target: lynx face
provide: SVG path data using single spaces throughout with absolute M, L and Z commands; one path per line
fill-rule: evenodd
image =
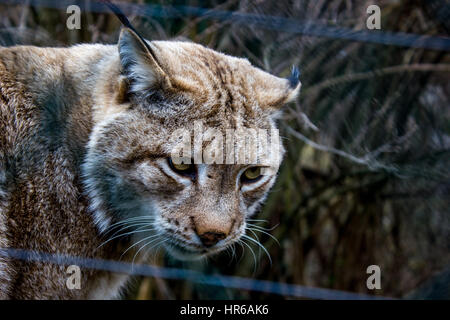
M 83 169 L 84 182 L 91 202 L 91 208 L 100 231 L 112 237 L 127 236 L 131 238 L 133 251 L 143 253 L 162 245 L 176 257 L 186 259 L 198 258 L 221 251 L 238 240 L 245 234 L 247 218 L 252 215 L 265 198 L 274 181 L 284 151 L 282 147 L 278 150 L 278 160 L 267 163 L 233 163 L 229 164 L 179 163 L 172 158 L 176 142 L 173 138 L 174 131 L 184 128 L 189 132 L 194 132 L 196 123 L 201 122 L 204 127 L 213 128 L 225 136 L 227 130 L 246 128 L 275 130 L 274 116 L 280 107 L 295 96 L 301 84 L 295 79 L 288 80 L 275 77 L 251 66 L 248 61 L 227 56 L 195 44 L 180 42 L 143 42 L 130 29 L 124 29 L 119 40 L 119 64 L 124 76 L 117 79 L 119 92 L 104 105 L 99 106 L 100 114 L 92 132 Z M 208 142 L 202 141 L 200 149 L 207 148 Z M 192 144 L 198 143 L 192 135 Z

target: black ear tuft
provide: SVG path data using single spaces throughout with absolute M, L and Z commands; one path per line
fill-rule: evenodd
M 108 0 L 98 0 L 101 2 L 105 4 L 118 18 L 124 26 L 132 30 L 139 38 L 150 52 L 153 54 L 152 50 L 145 40 L 137 31 L 132 25 L 121 9 L 114 4 Z
M 122 12 L 120 8 L 119 8 L 108 0 L 98 0 L 108 6 L 111 11 L 115 14 L 125 27 L 127 27 L 137 33 L 133 26 L 132 26 L 130 22 L 123 12 Z
M 299 69 L 295 66 L 293 66 L 292 69 L 291 74 L 288 79 L 291 88 L 296 88 L 300 81 L 299 79 L 300 75 L 300 73 Z

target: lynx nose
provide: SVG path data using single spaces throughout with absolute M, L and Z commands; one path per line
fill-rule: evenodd
M 214 245 L 219 241 L 225 238 L 227 236 L 223 233 L 219 232 L 206 232 L 202 234 L 199 234 L 199 237 L 204 246 L 209 247 L 213 246 Z

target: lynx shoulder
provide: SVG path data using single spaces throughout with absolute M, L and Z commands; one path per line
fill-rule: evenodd
M 146 261 L 148 253 L 161 246 L 176 258 L 195 259 L 218 253 L 240 239 L 246 231 L 246 220 L 261 205 L 274 181 L 284 151 L 281 147 L 279 161 L 271 164 L 271 174 L 261 174 L 261 165 L 235 163 L 231 164 L 179 163 L 172 159 L 174 144 L 171 138 L 174 131 L 184 127 L 190 133 L 196 122 L 222 132 L 244 128 L 276 129 L 275 118 L 282 105 L 294 98 L 301 86 L 295 75 L 290 79 L 277 78 L 253 66 L 246 60 L 229 56 L 194 43 L 163 41 L 145 41 L 129 28 L 123 28 L 118 45 L 79 45 L 67 48 L 42 48 L 27 46 L 0 48 L 0 248 L 13 248 L 90 258 L 119 259 L 125 252 L 124 259 Z M 118 297 L 127 280 L 126 276 L 82 268 L 81 289 L 67 288 L 66 266 L 0 257 L 0 298 L 37 299 L 50 298 L 69 299 Z

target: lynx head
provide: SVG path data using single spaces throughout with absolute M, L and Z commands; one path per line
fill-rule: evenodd
M 281 106 L 295 97 L 300 87 L 295 71 L 290 79 L 281 79 L 252 66 L 247 60 L 231 57 L 193 43 L 161 41 L 146 42 L 127 27 L 121 33 L 114 67 L 119 71 L 114 78 L 107 76 L 98 92 L 95 121 L 83 167 L 84 181 L 97 226 L 102 233 L 118 236 L 129 236 L 134 250 L 144 252 L 161 244 L 173 255 L 180 258 L 197 258 L 221 251 L 242 237 L 246 230 L 246 219 L 251 216 L 262 202 L 274 182 L 284 150 L 280 147 L 274 161 L 230 161 L 229 153 L 240 154 L 243 150 L 237 148 L 243 138 L 236 133 L 235 140 L 227 139 L 227 133 L 250 128 L 275 133 L 275 117 Z M 179 135 L 180 129 L 187 132 L 183 138 L 192 148 L 186 147 L 188 156 L 174 159 L 175 149 L 180 146 Z M 258 148 L 256 159 L 262 159 L 262 149 Z M 214 156 L 215 162 L 207 161 L 207 153 Z M 223 153 L 222 161 L 216 157 L 229 146 Z

